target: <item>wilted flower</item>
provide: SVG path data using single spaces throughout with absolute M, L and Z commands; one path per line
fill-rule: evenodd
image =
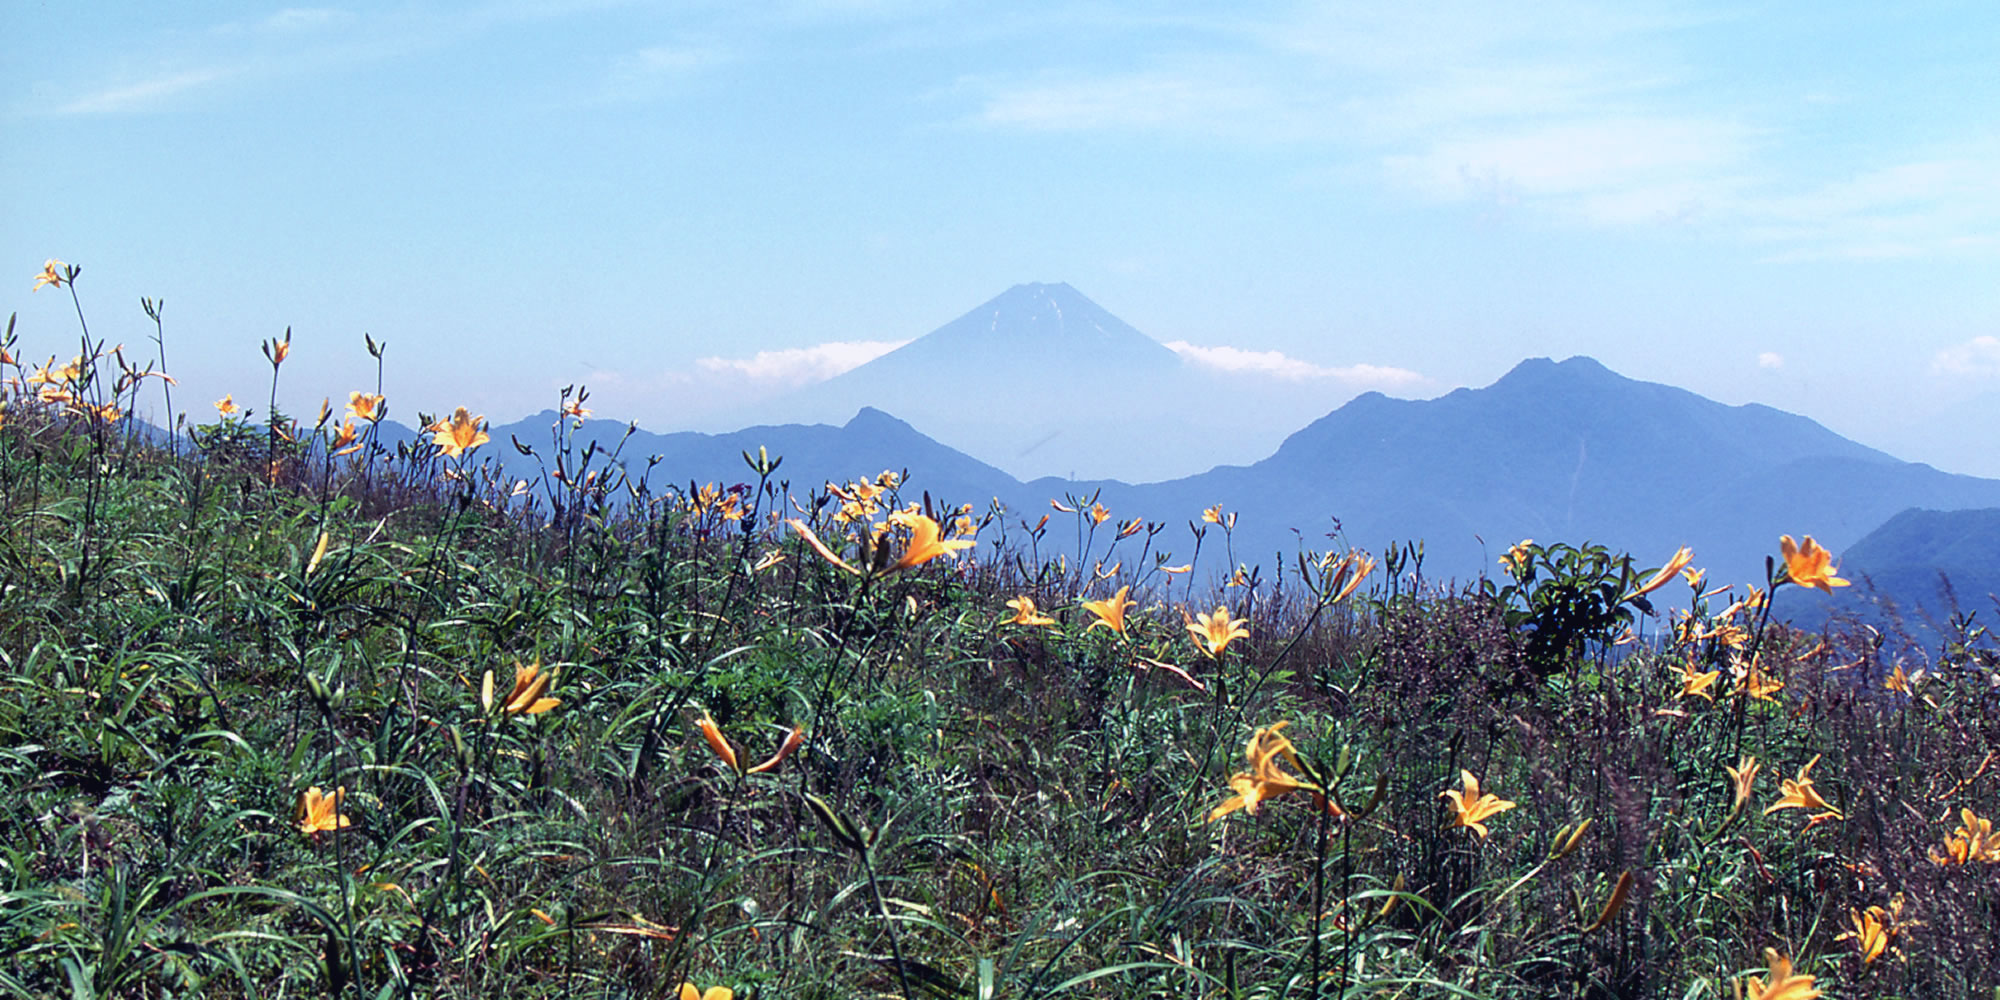
M 1219 658 L 1233 639 L 1247 637 L 1250 633 L 1243 626 L 1247 624 L 1247 619 L 1231 619 L 1226 606 L 1218 606 L 1213 613 L 1196 615 L 1186 626 L 1200 649 L 1212 658 Z
M 351 825 L 350 819 L 339 811 L 344 798 L 344 786 L 337 787 L 332 795 L 324 795 L 317 785 L 300 794 L 294 812 L 294 821 L 303 833 L 309 834 L 346 828 Z
M 501 711 L 511 715 L 544 713 L 558 706 L 560 699 L 543 696 L 552 682 L 553 674 L 540 673 L 541 665 L 538 659 L 526 666 L 517 665 L 516 674 L 511 690 L 501 702 Z M 494 673 L 489 669 L 484 676 L 481 695 L 482 706 L 489 712 L 494 711 Z
M 441 420 L 427 428 L 433 435 L 434 442 L 444 456 L 456 457 L 491 440 L 484 427 L 484 417 L 471 417 L 466 407 L 458 407 L 449 421 Z
M 1794 974 L 1791 960 L 1771 948 L 1765 948 L 1768 980 L 1754 976 L 1736 982 L 1738 987 L 1747 1000 L 1814 1000 L 1821 995 L 1821 991 L 1813 987 L 1813 976 Z
M 1130 588 L 1126 586 L 1119 589 L 1110 599 L 1082 602 L 1080 606 L 1098 619 L 1085 631 L 1093 630 L 1098 627 L 1105 627 L 1122 635 L 1126 632 L 1125 616 L 1127 609 L 1136 606 L 1136 602 L 1128 600 L 1127 596 Z
M 1789 808 L 1799 808 L 1819 811 L 1811 818 L 1816 821 L 1824 819 L 1844 819 L 1843 814 L 1824 800 L 1816 790 L 1809 775 L 1810 768 L 1821 758 L 1817 755 L 1802 767 L 1795 779 L 1784 779 L 1781 783 L 1782 796 L 1764 811 L 1765 815 Z
M 380 418 L 385 397 L 379 394 L 370 394 L 352 390 L 346 412 L 354 419 L 372 422 Z
M 52 285 L 60 288 L 65 282 L 64 271 L 65 265 L 61 261 L 54 259 L 48 259 L 45 264 L 44 270 L 36 278 L 32 291 L 37 291 L 45 285 Z
M 1483 840 L 1490 833 L 1482 821 L 1516 806 L 1515 802 L 1503 800 L 1492 794 L 1481 794 L 1478 779 L 1468 770 L 1461 771 L 1463 789 L 1459 790 L 1445 790 L 1439 796 L 1449 802 L 1455 814 L 1446 827 L 1465 827 L 1474 831 Z
M 1795 544 L 1790 535 L 1781 536 L 1781 550 L 1786 566 L 1786 579 L 1803 586 L 1815 587 L 1830 595 L 1834 587 L 1848 586 L 1850 582 L 1835 575 L 1830 552 L 1819 545 L 1809 534 L 1801 544 Z
M 1022 595 L 1006 602 L 1006 606 L 1014 610 L 1015 615 L 1004 624 L 1030 626 L 1046 626 L 1055 624 L 1056 620 L 1049 616 L 1039 613 L 1032 597 L 1028 595 Z

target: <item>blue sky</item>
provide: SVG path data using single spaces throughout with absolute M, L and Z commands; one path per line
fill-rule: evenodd
M 599 414 L 663 429 L 697 424 L 707 408 L 822 377 L 941 325 L 1019 281 L 1065 281 L 1192 361 L 1264 371 L 1277 389 L 1340 400 L 1369 387 L 1415 397 L 1492 381 L 1523 357 L 1589 354 L 1626 375 L 1804 413 L 1860 440 L 1957 470 L 2000 475 L 2000 435 L 1964 414 L 2000 411 L 2000 14 L 1992 2 L 1874 4 L 1257 4 L 972 4 L 887 0 L 656 4 L 538 0 L 457 5 L 44 4 L 12 1 L 15 47 L 0 71 L 0 256 L 19 276 L 0 308 L 19 312 L 26 355 L 74 354 L 75 318 L 66 296 L 28 290 L 45 257 L 83 265 L 78 291 L 97 334 L 149 354 L 141 295 L 165 299 L 168 347 L 184 400 L 264 399 L 260 338 L 296 331 L 284 395 L 294 410 L 374 384 L 361 334 L 385 340 L 393 416 L 465 406 L 503 422 L 552 405 L 562 384 L 591 384 Z

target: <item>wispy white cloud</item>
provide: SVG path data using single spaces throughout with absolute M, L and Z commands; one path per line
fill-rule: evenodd
M 141 81 L 110 86 L 58 105 L 55 109 L 56 114 L 73 115 L 120 113 L 147 109 L 175 96 L 218 81 L 232 75 L 231 71 L 218 68 L 205 68 L 174 72 Z
M 986 99 L 977 116 L 983 124 L 1043 131 L 1194 129 L 1215 130 L 1247 113 L 1261 116 L 1269 111 L 1269 99 L 1254 86 L 1217 79 L 1213 76 L 1171 71 L 1156 71 L 1104 76 L 1072 76 L 1048 77 L 1002 87 Z
M 702 357 L 694 362 L 699 370 L 710 375 L 726 375 L 745 378 L 757 383 L 796 386 L 822 381 L 850 370 L 904 345 L 910 341 L 857 340 L 829 342 L 807 347 L 760 351 L 748 358 Z
M 261 21 L 261 27 L 275 31 L 296 31 L 320 28 L 346 19 L 350 16 L 348 12 L 337 8 L 286 8 L 270 15 Z
M 1771 247 L 1770 257 L 1888 257 L 1992 249 L 2000 232 L 2000 154 L 1990 141 L 1931 115 L 1933 156 L 1887 144 L 1853 143 L 1829 160 L 1823 139 L 1825 108 L 1846 99 L 1817 84 L 1802 96 L 1783 92 L 1781 75 L 1750 75 L 1701 41 L 1745 14 L 1680 5 L 1553 0 L 1526 12 L 1466 3 L 1415 5 L 1300 5 L 1179 25 L 1200 44 L 1167 46 L 1116 69 L 1079 65 L 960 79 L 957 94 L 972 99 L 969 122 L 998 130 L 1143 132 L 1299 145 L 1347 177 L 1373 169 L 1381 184 L 1408 197 L 1439 203 L 1503 206 L 1511 213 L 1588 226 L 1702 225 L 1709 232 Z
M 1407 389 L 1425 384 L 1429 381 L 1419 373 L 1401 368 L 1363 364 L 1335 367 L 1324 366 L 1290 356 L 1278 351 L 1258 351 L 1226 346 L 1202 346 L 1183 341 L 1172 341 L 1164 345 L 1192 363 L 1227 373 L 1257 375 L 1295 382 L 1310 381 L 1332 381 L 1354 389 Z
M 1955 376 L 1988 377 L 2000 376 L 2000 336 L 1982 335 L 1939 351 L 1933 358 L 1931 369 L 1933 374 Z
M 731 61 L 735 56 L 715 39 L 679 40 L 647 46 L 617 57 L 609 68 L 600 99 L 607 102 L 641 101 L 655 99 L 671 92 L 686 80 Z
M 1781 353 L 1770 351 L 1766 351 L 1758 354 L 1756 359 L 1758 367 L 1765 369 L 1778 369 L 1784 367 L 1785 359 Z

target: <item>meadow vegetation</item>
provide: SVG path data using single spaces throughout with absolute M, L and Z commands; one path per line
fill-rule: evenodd
M 922 470 L 858 470 L 848 483 L 789 483 L 780 456 L 746 453 L 741 484 L 677 482 L 674 470 L 572 443 L 587 397 L 568 391 L 546 442 L 492 441 L 476 415 L 422 416 L 419 446 L 384 447 L 379 385 L 296 420 L 274 407 L 290 337 L 266 341 L 265 409 L 173 400 L 161 306 L 147 301 L 153 360 L 92 340 L 73 269 L 51 262 L 37 287 L 77 302 L 78 331 L 7 331 L 0 367 L 0 861 L 0 989 L 19 996 L 1268 998 L 1987 997 L 2000 993 L 2000 642 L 1968 614 L 1941 647 L 1917 648 L 1856 624 L 1807 633 L 1770 619 L 1775 588 L 1842 585 L 1830 555 L 1811 540 L 1777 539 L 1764 581 L 1707 581 L 1685 550 L 1655 568 L 1590 545 L 1520 543 L 1483 582 L 1427 580 L 1419 544 L 1293 552 L 1257 564 L 1230 549 L 1233 515 L 1191 510 L 1185 532 L 1066 496 L 1033 513 L 921 492 Z M 486 458 L 509 446 L 542 460 L 539 480 L 512 481 Z M 161 405 L 177 434 L 146 434 L 126 412 Z

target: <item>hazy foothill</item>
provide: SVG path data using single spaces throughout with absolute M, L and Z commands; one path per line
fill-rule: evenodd
M 1065 285 L 1022 285 L 930 335 L 773 407 L 858 407 L 846 421 L 660 435 L 594 416 L 586 388 L 563 390 L 555 410 L 503 427 L 461 408 L 343 387 L 311 415 L 271 407 L 304 355 L 287 335 L 261 344 L 268 381 L 212 403 L 173 396 L 170 323 L 146 300 L 153 357 L 91 339 L 81 271 L 51 260 L 35 287 L 72 297 L 80 330 L 7 327 L 0 364 L 0 657 L 5 659 L 0 988 L 18 996 L 1107 997 L 1973 997 L 1999 976 L 2000 645 L 1988 630 L 2000 484 L 1901 461 L 1768 406 L 1730 406 L 1614 373 L 1589 358 L 1525 360 L 1493 385 L 1416 401 L 1365 392 L 1237 464 L 1153 482 L 1015 478 L 993 463 L 1085 459 L 1115 433 L 1167 450 L 1206 419 L 1185 404 L 1229 391 Z M 370 336 L 357 345 L 384 371 L 396 355 Z M 153 428 L 133 412 L 184 413 Z

